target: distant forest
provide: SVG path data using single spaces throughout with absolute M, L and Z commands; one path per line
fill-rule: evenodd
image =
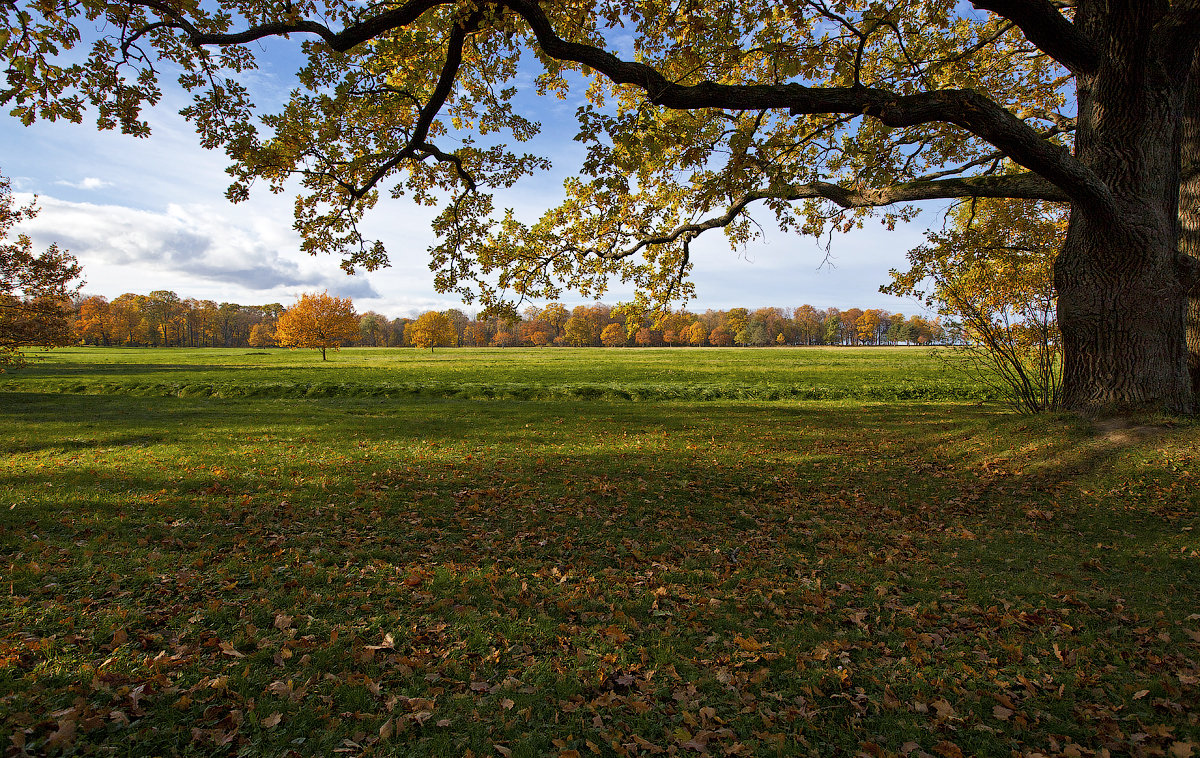
M 659 318 L 637 306 L 596 304 L 568 308 L 557 302 L 541 308 L 529 306 L 515 319 L 476 319 L 454 308 L 443 312 L 453 326 L 452 346 L 482 347 L 561 346 L 577 347 L 664 346 L 732 346 L 901 345 L 958 343 L 957 331 L 934 320 L 876 309 L 812 307 L 709 310 L 699 313 L 681 310 Z M 160 290 L 144 295 L 126 293 L 110 301 L 102 296 L 86 296 L 73 301 L 72 333 L 79 344 L 105 346 L 200 347 L 273 347 L 275 324 L 286 309 L 282 304 L 250 305 L 183 298 L 171 291 Z M 409 327 L 417 318 L 391 318 L 369 310 L 359 315 L 361 337 L 355 346 L 412 347 Z

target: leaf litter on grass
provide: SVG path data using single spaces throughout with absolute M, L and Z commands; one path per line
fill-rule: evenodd
M 1196 439 L 1190 425 L 1120 450 L 1094 446 L 1084 424 L 1065 418 L 1027 420 L 977 407 L 767 403 L 671 404 L 405 402 L 158 399 L 42 396 L 1 417 L 11 439 L 26 438 L 0 466 L 12 508 L 2 510 L 9 593 L 0 603 L 0 719 L 9 753 L 86 752 L 116 746 L 132 754 L 199 753 L 474 755 L 830 755 L 1186 755 L 1197 741 L 1196 501 L 1181 497 Z

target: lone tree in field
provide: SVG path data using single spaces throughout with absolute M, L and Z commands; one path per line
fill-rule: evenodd
M 456 340 L 456 332 L 450 319 L 443 313 L 431 311 L 423 314 L 409 327 L 411 340 L 414 346 L 422 349 L 429 348 L 432 354 L 435 346 L 452 346 Z
M 327 360 L 326 349 L 338 350 L 344 344 L 356 341 L 360 338 L 359 320 L 350 298 L 336 298 L 325 293 L 301 294 L 299 301 L 280 316 L 276 327 L 275 340 L 280 346 L 317 349 L 321 351 L 323 361 Z
M 20 207 L 14 205 L 9 178 L 0 174 L 0 372 L 5 365 L 20 366 L 24 364 L 21 350 L 30 347 L 49 347 L 65 345 L 71 341 L 69 298 L 79 288 L 70 284 L 79 277 L 81 270 L 74 257 L 53 245 L 40 254 L 35 252 L 30 238 L 22 233 L 10 239 L 13 226 L 37 215 L 37 209 L 31 205 Z
M 1099 409 L 1146 405 L 1192 412 L 1196 395 L 1188 370 L 1187 301 L 1200 276 L 1195 236 L 1200 228 L 1200 0 L 725 0 L 721 2 L 476 0 L 329 0 L 179 3 L 156 0 L 15 0 L 0 5 L 10 32 L 0 42 L 7 83 L 0 96 L 20 119 L 80 119 L 89 103 L 98 108 L 100 127 L 147 134 L 138 108 L 159 98 L 160 58 L 182 67 L 181 84 L 196 96 L 187 111 L 207 147 L 223 146 L 235 163 L 230 198 L 243 199 L 255 179 L 280 190 L 295 176 L 303 187 L 295 218 L 307 251 L 342 254 L 346 269 L 386 265 L 385 248 L 360 236 L 357 222 L 384 192 L 442 206 L 432 258 L 438 288 L 500 306 L 509 295 L 553 297 L 562 283 L 596 297 L 615 274 L 661 301 L 688 292 L 689 246 L 701 232 L 722 228 L 736 246 L 758 233 L 747 209 L 765 206 L 782 228 L 814 233 L 855 225 L 872 208 L 891 206 L 885 221 L 908 216 L 917 201 L 982 197 L 1030 199 L 1070 204 L 1070 225 L 1055 271 L 1065 359 L 1063 398 L 1070 407 Z M 525 141 L 539 128 L 516 110 L 514 83 L 537 63 L 539 90 L 565 95 L 573 80 L 592 79 L 577 110 L 579 134 L 588 151 L 580 176 L 566 181 L 564 203 L 531 224 L 495 210 L 489 193 L 547 165 L 546 160 L 508 149 L 502 135 Z M 265 39 L 294 39 L 309 59 L 290 102 L 279 114 L 259 118 L 246 75 Z M 94 45 L 85 63 L 72 51 L 82 34 Z M 1200 357 L 1199 322 L 1190 332 L 1192 351 Z

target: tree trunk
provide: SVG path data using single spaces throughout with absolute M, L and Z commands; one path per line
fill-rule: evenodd
M 1185 100 L 1181 131 L 1181 175 L 1179 213 L 1180 252 L 1200 262 L 1200 54 L 1193 61 Z M 1194 286 L 1190 289 L 1187 310 L 1187 332 L 1188 364 L 1194 398 L 1200 398 L 1200 287 Z
M 1058 291 L 1058 315 L 1064 346 L 1064 405 L 1081 411 L 1101 407 L 1117 410 L 1152 408 L 1187 414 L 1193 411 L 1192 386 L 1188 372 L 1184 324 L 1187 301 L 1174 264 L 1175 239 L 1163 233 L 1132 241 L 1108 228 L 1102 228 L 1074 213 L 1065 246 L 1056 263 L 1056 287 Z M 1111 249 L 1136 250 L 1144 265 L 1117 267 L 1102 262 Z
M 1107 409 L 1117 411 L 1148 408 L 1188 414 L 1194 410 L 1186 337 L 1187 290 L 1185 272 L 1178 262 L 1180 182 L 1180 124 L 1183 113 L 1182 81 L 1153 50 L 1153 13 L 1139 12 L 1137 3 L 1116 2 L 1098 14 L 1093 3 L 1080 3 L 1080 11 L 1096 37 L 1110 42 L 1104 62 L 1095 74 L 1077 77 L 1079 112 L 1076 135 L 1076 154 L 1112 191 L 1118 210 L 1114 215 L 1074 206 L 1066 241 L 1055 265 L 1058 312 L 1064 347 L 1064 404 L 1077 410 Z

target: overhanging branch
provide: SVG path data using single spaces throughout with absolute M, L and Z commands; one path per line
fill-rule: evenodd
M 855 87 L 811 88 L 799 84 L 727 85 L 706 81 L 691 86 L 674 83 L 648 64 L 626 61 L 594 46 L 567 41 L 558 36 L 539 5 L 531 0 L 500 0 L 529 23 L 541 50 L 553 58 L 588 65 L 614 82 L 639 87 L 653 104 L 680 110 L 712 109 L 739 110 L 787 109 L 792 115 L 859 114 L 870 116 L 891 127 L 907 127 L 936 122 L 953 123 L 993 145 L 1018 164 L 1046 178 L 1079 205 L 1096 214 L 1116 217 L 1119 213 L 1111 192 L 1105 183 L 1064 148 L 1044 139 L 1036 130 L 987 97 L 973 90 L 936 90 L 906 96 L 877 88 Z
M 844 114 L 869 116 L 890 127 L 907 127 L 939 122 L 954 124 L 996 147 L 1014 162 L 1044 177 L 1085 211 L 1110 217 L 1120 216 L 1111 191 L 1088 167 L 991 99 L 974 90 L 938 90 L 905 95 L 878 88 L 856 87 L 811 88 L 797 83 L 729 85 L 706 81 L 691 85 L 677 84 L 648 64 L 624 60 L 594 45 L 570 41 L 559 36 L 537 0 L 490 0 L 496 6 L 510 9 L 528 24 L 540 49 L 551 58 L 587 65 L 615 83 L 635 86 L 643 90 L 650 102 L 667 108 L 683 110 L 718 109 L 731 111 L 785 109 L 793 115 Z M 241 44 L 267 37 L 299 32 L 315 33 L 335 50 L 344 50 L 416 21 L 422 14 L 451 0 L 409 0 L 400 6 L 334 32 L 323 24 L 305 20 L 261 24 L 239 33 L 209 33 L 198 29 L 162 0 L 128 0 L 172 19 L 196 46 Z M 1031 36 L 1044 40 L 1050 54 L 1063 57 L 1077 67 L 1094 65 L 1092 44 L 1046 0 L 975 0 L 975 6 L 1004 14 Z M 1200 0 L 1182 0 L 1189 8 Z
M 1096 69 L 1100 61 L 1100 51 L 1094 40 L 1084 33 L 1047 0 L 971 0 L 972 5 L 978 9 L 990 11 L 1014 22 L 1021 30 L 1027 39 L 1067 68 L 1076 73 L 1089 73 Z
M 798 201 L 812 199 L 829 200 L 845 210 L 931 200 L 973 198 L 1001 198 L 1069 202 L 1070 198 L 1055 186 L 1036 174 L 966 177 L 904 183 L 878 189 L 852 188 L 825 182 L 817 182 L 776 190 L 756 190 L 747 193 L 731 204 L 723 214 L 701 221 L 680 225 L 666 234 L 646 238 L 625 249 L 609 252 L 594 251 L 598 256 L 614 259 L 629 257 L 652 245 L 670 244 L 683 239 L 691 239 L 706 231 L 728 226 L 752 203 L 768 200 Z

